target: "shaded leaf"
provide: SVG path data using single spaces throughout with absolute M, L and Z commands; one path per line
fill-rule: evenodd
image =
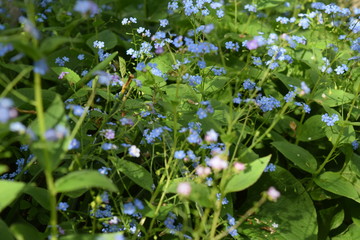
M 286 142 L 280 141 L 282 142 L 272 142 L 271 144 L 279 151 L 289 160 L 295 164 L 297 166 L 303 170 L 310 173 L 314 173 L 317 169 L 317 162 L 315 158 L 314 158 L 312 154 L 303 148 L 294 144 L 288 143 L 290 142 Z
M 151 192 L 152 192 L 153 180 L 151 174 L 143 167 L 135 163 L 118 158 L 117 159 L 113 158 L 112 158 L 116 165 L 116 169 L 123 173 L 124 174 L 128 177 L 135 183 L 145 189 Z
M 360 200 L 358 192 L 355 189 L 352 183 L 347 180 L 342 176 L 338 173 L 334 172 L 326 172 L 314 179 L 314 180 L 317 185 L 326 190 L 330 192 L 334 193 L 338 195 L 347 197 L 356 201 L 360 203 Z
M 269 235 L 269 233 L 260 229 L 258 224 L 254 220 L 252 225 L 246 225 L 245 233 L 261 231 L 262 237 L 260 238 L 250 238 L 254 239 L 298 239 L 317 240 L 318 227 L 316 210 L 311 199 L 302 184 L 289 172 L 278 165 L 276 171 L 265 174 L 264 173 L 257 183 L 249 188 L 248 194 L 249 198 L 244 206 L 244 210 L 252 206 L 254 202 L 258 200 L 262 192 L 268 190 L 272 185 L 282 194 L 276 202 L 267 202 L 262 205 L 259 210 L 254 216 L 261 221 L 266 222 L 271 226 L 271 223 L 275 223 L 279 225 L 274 234 Z

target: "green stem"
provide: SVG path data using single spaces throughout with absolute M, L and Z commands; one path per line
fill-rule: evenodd
M 43 151 L 45 160 L 43 159 L 45 169 L 44 170 L 46 179 L 47 187 L 49 192 L 50 208 L 50 219 L 49 223 L 51 228 L 51 240 L 57 240 L 58 231 L 57 228 L 57 220 L 56 197 L 56 191 L 52 174 L 52 166 L 48 151 L 47 142 L 45 138 L 46 125 L 45 124 L 45 117 L 42 99 L 42 94 L 41 79 L 40 74 L 34 72 L 34 82 L 35 86 L 34 87 L 35 103 L 37 115 L 37 118 L 39 125 L 40 142 L 43 147 L 42 151 Z

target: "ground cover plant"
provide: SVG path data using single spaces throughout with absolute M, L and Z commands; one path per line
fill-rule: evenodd
M 90 1 L 16 0 L 0 3 L 0 225 L 1 239 L 85 239 L 284 239 L 288 240 L 311 239 L 360 239 L 360 157 L 358 148 L 360 72 L 360 9 L 346 3 L 269 0 L 240 1 L 200 0 L 154 0 Z

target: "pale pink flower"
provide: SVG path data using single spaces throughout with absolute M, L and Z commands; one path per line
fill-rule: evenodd
M 181 182 L 183 183 L 179 183 L 177 187 L 177 192 L 178 194 L 186 197 L 190 195 L 191 191 L 191 186 L 189 182 Z
M 195 170 L 197 175 L 200 177 L 205 177 L 209 175 L 211 173 L 211 169 L 209 167 L 197 166 Z
M 234 164 L 234 168 L 238 171 L 242 171 L 245 170 L 246 167 L 245 164 L 239 162 L 235 162 Z
M 269 200 L 276 202 L 277 200 L 280 196 L 281 195 L 280 192 L 273 187 L 270 187 L 267 192 L 267 194 L 269 198 Z
M 221 156 L 218 155 L 214 156 L 214 157 L 210 159 L 208 163 L 210 167 L 211 167 L 215 170 L 219 170 L 226 169 L 228 166 L 228 162 L 220 157 Z

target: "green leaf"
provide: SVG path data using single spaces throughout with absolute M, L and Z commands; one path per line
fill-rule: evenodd
M 63 72 L 67 72 L 67 74 L 65 74 L 63 79 L 65 79 L 69 81 L 71 83 L 76 83 L 80 81 L 80 76 L 72 70 L 68 68 L 64 67 L 52 67 L 51 69 L 58 75 L 59 75 Z
M 128 177 L 135 183 L 145 189 L 151 192 L 152 192 L 153 180 L 151 174 L 143 167 L 135 163 L 118 158 L 111 158 L 115 164 L 117 169 Z
M 75 191 L 83 189 L 89 189 L 94 187 L 99 188 L 113 192 L 117 192 L 118 190 L 117 188 L 111 180 L 105 176 L 96 171 L 90 170 L 83 170 L 79 171 L 72 172 L 61 178 L 55 181 L 55 188 L 57 192 L 66 192 Z
M 359 194 L 354 187 L 352 182 L 350 182 L 338 173 L 334 172 L 326 172 L 314 179 L 314 180 L 317 185 L 324 189 L 328 191 L 336 194 L 342 196 L 352 199 L 360 203 L 360 199 Z
M 292 90 L 293 89 L 289 86 L 291 85 L 296 86 L 300 86 L 301 84 L 301 80 L 297 78 L 287 76 L 283 74 L 279 73 L 275 73 L 275 76 L 279 78 L 282 83 L 283 83 L 285 87 Z
M 268 9 L 266 8 L 271 8 L 279 6 L 279 5 L 284 3 L 284 1 L 282 0 L 258 0 L 257 3 L 257 9 L 259 10 Z
M 94 41 L 98 40 L 99 41 L 103 41 L 104 43 L 104 48 L 102 49 L 108 50 L 114 48 L 117 44 L 117 37 L 112 31 L 108 30 L 105 30 L 97 34 L 95 34 L 86 41 L 86 44 L 96 53 L 98 52 L 98 48 L 95 48 L 93 45 Z
M 0 165 L 0 175 L 1 175 L 6 172 L 8 171 L 8 167 L 5 165 Z
M 210 197 L 210 190 L 208 186 L 207 185 L 193 182 L 189 182 L 191 186 L 191 190 L 189 198 L 190 200 L 195 202 L 199 204 L 204 207 L 213 207 L 215 202 L 215 198 L 213 202 L 211 198 Z M 176 179 L 173 179 L 170 184 L 166 192 L 173 193 L 177 194 L 177 188 L 179 183 L 184 182 L 186 182 L 186 179 L 180 178 Z
M 0 187 L 2 194 L 0 194 L 0 212 L 6 207 L 13 201 L 15 200 L 22 191 L 25 186 L 25 183 L 12 181 L 0 180 Z
M 79 43 L 83 40 L 71 38 L 59 36 L 54 36 L 52 37 L 48 37 L 43 40 L 40 46 L 40 50 L 44 53 L 48 53 L 52 52 L 57 49 L 57 48 L 63 44 L 68 43 L 66 42 Z
M 34 186 L 28 185 L 27 185 L 24 190 L 24 192 L 32 197 L 44 208 L 48 210 L 50 210 L 50 206 L 49 193 L 47 189 L 42 188 Z
M 360 226 L 353 223 L 349 227 L 346 231 L 339 235 L 331 238 L 333 240 L 351 240 L 360 239 Z
M 257 183 L 249 188 L 247 201 L 243 208 L 245 212 L 254 202 L 259 200 L 261 192 L 268 190 L 272 185 L 282 194 L 276 202 L 267 202 L 262 205 L 256 214 L 255 217 L 261 221 L 266 222 L 271 226 L 271 223 L 277 223 L 279 227 L 275 229 L 275 233 L 271 234 L 272 238 L 267 238 L 270 236 L 268 232 L 260 230 L 263 236 L 260 238 L 251 238 L 254 239 L 298 239 L 317 240 L 318 227 L 316 210 L 311 199 L 302 184 L 289 172 L 277 165 L 276 171 L 265 174 L 264 173 Z M 247 232 L 259 232 L 259 225 L 253 220 L 253 224 L 245 226 L 248 228 Z
M 126 74 L 126 63 L 125 59 L 124 59 L 121 57 L 119 57 L 119 65 L 121 77 L 122 77 L 123 79 Z
M 14 238 L 11 233 L 6 223 L 1 219 L 0 220 L 0 227 L 1 239 L 4 240 L 14 240 Z
M 24 239 L 29 240 L 34 240 L 45 239 L 46 237 L 46 236 L 38 231 L 35 227 L 30 224 L 24 222 L 22 223 L 16 223 L 11 225 L 10 229 L 16 239 L 20 240 Z
M 324 92 L 325 91 L 320 91 L 315 94 L 314 100 L 320 104 L 324 106 L 333 107 L 342 105 L 351 102 L 352 100 L 355 96 L 352 94 L 339 89 L 329 89 Z
M 350 144 L 356 139 L 356 135 L 354 129 L 354 127 L 350 125 L 344 126 L 336 125 L 336 124 L 333 126 L 326 126 L 325 129 L 325 133 L 328 139 L 333 145 L 338 144 L 338 145 L 343 144 L 349 143 Z
M 297 139 L 304 142 L 313 141 L 322 138 L 326 136 L 324 129 L 324 124 L 321 120 L 321 116 L 319 115 L 315 115 L 306 120 L 304 124 L 300 126 L 297 130 L 297 136 L 296 134 Z
M 252 185 L 259 179 L 263 172 L 265 168 L 268 164 L 270 160 L 271 156 L 272 155 L 268 155 L 268 156 L 257 159 L 247 165 L 245 170 L 233 175 L 229 180 L 225 186 L 224 192 L 227 193 L 240 191 L 245 189 L 251 186 Z
M 272 142 L 271 144 L 279 151 L 289 160 L 295 164 L 297 166 L 303 170 L 310 173 L 314 173 L 317 169 L 317 162 L 316 160 L 310 152 L 299 146 L 286 142 L 283 141 L 279 142 Z
M 65 236 L 60 237 L 60 240 L 106 240 L 123 239 L 119 236 L 123 236 L 123 234 L 119 232 L 115 233 L 96 234 L 92 235 L 88 234 L 73 234 Z

